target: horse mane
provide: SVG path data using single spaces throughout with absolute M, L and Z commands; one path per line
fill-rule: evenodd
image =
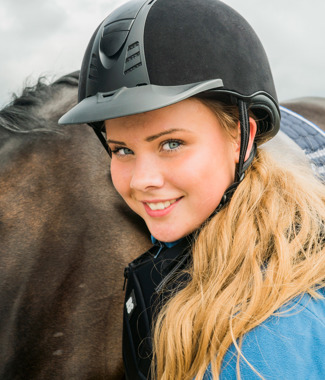
M 77 90 L 79 79 L 79 71 L 74 72 L 63 76 L 51 83 L 50 84 L 45 76 L 40 77 L 34 86 L 26 86 L 23 90 L 20 96 L 13 94 L 13 100 L 0 111 L 0 127 L 8 131 L 15 133 L 38 133 L 59 132 L 60 128 L 57 124 L 59 117 L 75 104 L 77 100 Z

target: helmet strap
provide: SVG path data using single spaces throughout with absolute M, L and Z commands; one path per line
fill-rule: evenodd
M 92 128 L 99 139 L 101 143 L 109 155 L 111 158 L 112 156 L 111 151 L 108 145 L 106 140 L 101 131 L 94 127 Z
M 249 158 L 245 161 L 249 140 L 250 132 L 250 127 L 248 111 L 248 107 L 247 103 L 242 100 L 238 99 L 239 118 L 240 124 L 240 147 L 239 160 L 236 166 L 235 178 L 234 183 L 227 188 L 217 208 L 208 219 L 220 211 L 223 206 L 227 204 L 240 183 L 244 178 L 245 172 L 248 168 L 252 162 L 255 156 L 256 152 L 256 143 L 253 143 Z
M 240 127 L 240 148 L 239 159 L 238 163 L 236 167 L 235 182 L 240 183 L 244 177 L 245 171 L 244 166 L 249 140 L 250 131 L 250 127 L 248 111 L 247 103 L 239 99 L 238 102 L 239 115 Z

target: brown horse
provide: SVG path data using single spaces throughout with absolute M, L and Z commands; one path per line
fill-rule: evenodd
M 57 122 L 60 116 L 76 102 L 78 78 L 78 73 L 72 73 L 49 85 L 40 80 L 34 88 L 26 88 L 21 97 L 15 99 L 12 104 L 0 111 L 0 240 L 0 379 L 50 379 L 123 379 L 121 347 L 123 298 L 123 271 L 126 264 L 145 250 L 151 245 L 148 232 L 142 221 L 130 211 L 115 191 L 110 180 L 109 158 L 91 129 L 86 125 L 58 127 Z M 313 121 L 325 130 L 325 99 L 303 99 L 296 102 L 286 103 L 286 107 L 294 109 Z
M 17 99 L 0 113 L 0 185 L 1 189 L 0 198 L 0 279 L 0 379 L 120 379 L 123 375 L 120 347 L 121 341 L 124 268 L 126 263 L 143 252 L 151 245 L 148 232 L 142 221 L 127 208 L 112 186 L 109 170 L 109 157 L 89 127 L 85 125 L 66 128 L 57 127 L 57 120 L 76 100 L 78 77 L 75 73 L 61 79 L 49 87 L 40 81 L 35 88 L 25 89 L 23 96 Z

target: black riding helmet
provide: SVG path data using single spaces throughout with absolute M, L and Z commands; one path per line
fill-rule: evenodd
M 242 179 L 246 168 L 253 159 L 254 148 L 249 160 L 244 163 L 249 136 L 248 108 L 252 110 L 258 119 L 258 129 L 256 141 L 269 139 L 279 131 L 280 115 L 272 76 L 268 60 L 262 44 L 246 20 L 230 7 L 218 0 L 133 0 L 116 9 L 101 23 L 91 38 L 83 60 L 80 77 L 78 103 L 59 120 L 59 124 L 72 124 L 87 123 L 93 127 L 107 150 L 107 144 L 101 132 L 104 120 L 153 110 L 167 106 L 198 94 L 206 94 L 229 103 L 238 105 L 241 125 L 241 153 L 236 175 L 236 184 Z

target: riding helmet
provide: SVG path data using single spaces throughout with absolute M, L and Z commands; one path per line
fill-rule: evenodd
M 150 111 L 173 104 L 198 94 L 208 96 L 238 106 L 241 135 L 239 162 L 236 168 L 236 177 L 232 192 L 243 178 L 246 170 L 252 161 L 256 150 L 256 143 L 254 145 L 248 160 L 245 160 L 249 137 L 249 126 L 248 109 L 252 110 L 257 119 L 258 125 L 255 143 L 266 141 L 278 132 L 280 125 L 280 115 L 275 88 L 267 56 L 257 35 L 245 19 L 229 6 L 218 0 L 134 0 L 126 3 L 115 10 L 98 26 L 87 47 L 82 64 L 79 83 L 78 104 L 69 111 L 59 120 L 60 124 L 73 124 L 88 123 L 93 128 L 106 150 L 110 152 L 102 132 L 105 120 Z

